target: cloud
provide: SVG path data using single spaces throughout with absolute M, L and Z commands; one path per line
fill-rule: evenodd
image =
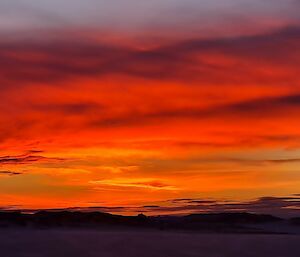
M 98 113 L 106 107 L 98 103 L 89 102 L 71 103 L 57 103 L 53 102 L 55 103 L 51 103 L 47 104 L 46 103 L 38 104 L 34 104 L 30 107 L 34 110 L 38 110 L 41 112 L 51 113 L 55 113 L 67 115 L 83 115 L 89 113 Z
M 93 184 L 101 186 L 124 187 L 130 188 L 130 187 L 143 189 L 158 190 L 169 190 L 173 191 L 178 189 L 174 186 L 168 185 L 158 180 L 144 179 L 138 180 L 140 179 L 115 179 L 113 180 L 106 180 L 90 181 L 91 184 Z
M 209 200 L 201 199 L 181 199 L 170 200 L 168 205 L 161 206 L 154 208 L 153 212 L 162 213 L 178 213 L 178 212 L 187 214 L 188 213 L 194 213 L 237 212 L 242 212 L 264 213 L 282 216 L 284 217 L 295 216 L 299 215 L 300 203 L 300 197 L 294 196 L 289 196 L 287 197 L 263 197 L 249 201 L 232 201 L 228 200 L 224 201 L 207 199 Z
M 62 161 L 65 159 L 57 158 L 51 158 L 38 155 L 24 154 L 23 155 L 9 156 L 0 156 L 0 165 L 15 165 L 28 164 L 40 162 L 53 162 Z
M 240 115 L 247 114 L 249 115 L 254 114 L 255 116 L 266 115 L 270 115 L 274 113 L 278 114 L 279 113 L 286 113 L 287 109 L 293 110 L 297 110 L 300 106 L 300 95 L 296 94 L 291 95 L 275 97 L 270 97 L 259 99 L 247 101 L 246 102 L 236 103 L 219 108 L 220 112 L 229 113 L 233 114 L 236 113 Z
M 293 163 L 297 163 L 300 162 L 300 158 L 295 158 L 291 159 L 279 159 L 271 160 L 267 160 L 264 162 L 279 164 Z
M 4 170 L 0 171 L 0 177 L 1 175 L 14 176 L 24 174 L 20 172 L 8 171 L 2 171 Z
M 261 214 L 270 214 L 286 218 L 291 217 L 295 217 L 299 215 L 300 203 L 300 197 L 294 196 L 289 196 L 285 197 L 263 197 L 249 201 L 238 201 L 210 199 L 185 198 L 179 199 L 172 199 L 167 201 L 157 202 L 156 204 L 140 206 L 121 206 L 111 207 L 101 206 L 79 207 L 71 207 L 63 209 L 46 209 L 49 210 L 62 210 L 85 211 L 97 211 L 114 213 L 125 214 L 138 214 L 142 212 L 149 215 L 159 215 L 164 214 L 171 215 L 199 213 L 211 213 L 234 212 L 247 212 Z M 22 210 L 33 212 L 38 210 Z M 20 209 L 20 206 L 18 206 L 12 209 Z
M 240 118 L 245 117 L 248 119 L 252 117 L 259 118 L 263 118 L 273 116 L 284 115 L 288 112 L 297 112 L 300 107 L 300 95 L 293 94 L 293 95 L 274 97 L 267 97 L 246 101 L 204 108 L 202 107 L 187 108 L 189 107 L 174 109 L 176 108 L 170 109 L 149 111 L 148 113 L 132 112 L 126 113 L 119 117 L 112 117 L 99 119 L 98 121 L 91 121 L 90 125 L 97 127 L 114 127 L 129 126 L 142 125 L 180 119 L 186 119 L 203 120 L 221 118 L 228 119 L 238 117 Z
M 222 38 L 210 40 L 202 39 L 189 40 L 149 49 L 142 49 L 131 47 L 107 45 L 91 41 L 80 41 L 80 39 L 52 40 L 45 42 L 26 41 L 4 42 L 0 43 L 0 63 L 2 78 L 2 88 L 6 84 L 21 84 L 42 82 L 48 84 L 53 82 L 82 76 L 89 77 L 102 76 L 112 74 L 122 74 L 150 79 L 189 81 L 198 84 L 207 82 L 216 83 L 241 83 L 259 81 L 268 84 L 280 83 L 287 79 L 292 83 L 295 77 L 289 77 L 295 70 L 295 65 L 299 65 L 299 58 L 297 58 L 297 43 L 300 39 L 300 27 L 292 27 L 261 35 L 232 38 Z M 282 71 L 278 74 L 272 72 L 268 74 L 262 70 L 273 67 Z M 227 63 L 223 61 L 224 57 L 228 59 Z

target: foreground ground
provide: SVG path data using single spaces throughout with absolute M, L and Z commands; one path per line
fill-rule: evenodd
M 252 235 L 230 234 L 204 234 L 177 232 L 147 231 L 107 231 L 75 230 L 0 230 L 0 256 L 7 257 L 99 257 L 192 257 L 300 257 L 300 235 Z

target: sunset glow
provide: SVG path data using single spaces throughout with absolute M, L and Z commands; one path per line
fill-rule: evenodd
M 171 199 L 212 199 L 238 201 L 251 201 L 266 196 L 281 197 L 299 194 L 300 182 L 300 76 L 300 6 L 298 1 L 267 0 L 183 1 L 172 0 L 158 1 L 125 0 L 121 7 L 107 1 L 56 1 L 13 0 L 0 2 L 0 118 L 0 208 L 21 208 L 26 209 L 84 207 L 131 207 L 161 204 L 168 205 Z

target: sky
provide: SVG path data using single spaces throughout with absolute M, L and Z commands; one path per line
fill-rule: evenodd
M 0 208 L 38 209 L 53 208 L 98 208 L 110 211 L 127 209 L 154 212 L 186 212 L 229 209 L 234 206 L 235 210 L 270 210 L 299 212 L 300 164 L 300 80 L 299 76 L 300 58 L 300 1 L 296 0 L 186 0 L 155 0 L 149 1 L 127 0 L 64 0 L 1 0 L 0 8 Z

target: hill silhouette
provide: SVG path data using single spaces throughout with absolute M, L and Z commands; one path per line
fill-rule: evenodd
M 300 217 L 297 217 L 290 219 L 290 222 L 291 224 L 300 226 Z
M 0 227 L 18 226 L 27 227 L 88 227 L 111 226 L 144 226 L 148 224 L 148 219 L 145 215 L 131 216 L 127 216 L 115 215 L 107 213 L 99 212 L 81 212 L 59 211 L 41 211 L 31 214 L 27 214 L 19 212 L 0 212 Z
M 280 221 L 283 219 L 270 215 L 263 214 L 241 213 L 218 213 L 216 214 L 192 214 L 184 217 L 185 220 L 189 222 L 195 222 L 216 223 L 224 223 L 228 224 L 241 223 L 259 223 L 276 222 Z
M 246 213 L 222 213 L 194 214 L 183 216 L 146 216 L 142 214 L 135 216 L 125 216 L 99 212 L 62 211 L 40 211 L 29 214 L 18 211 L 11 212 L 7 211 L 5 212 L 0 212 L 0 228 L 22 227 L 25 228 L 84 228 L 99 229 L 103 228 L 107 229 L 114 228 L 154 229 L 163 230 L 187 230 L 209 232 L 216 232 L 251 233 L 259 233 L 270 232 L 270 227 L 279 225 L 288 224 L 291 226 L 295 226 L 299 225 L 299 218 L 295 218 L 290 220 L 286 220 L 270 215 Z M 268 226 L 267 230 L 263 229 L 263 226 Z

